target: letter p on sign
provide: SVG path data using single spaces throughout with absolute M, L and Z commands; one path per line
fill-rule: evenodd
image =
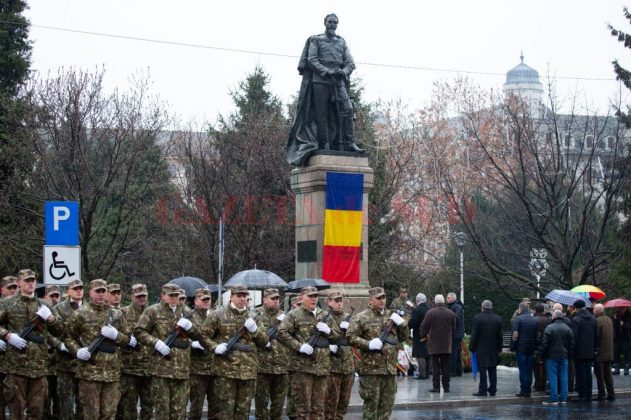
M 46 202 L 45 209 L 45 245 L 64 245 L 75 246 L 79 245 L 79 225 L 78 202 Z

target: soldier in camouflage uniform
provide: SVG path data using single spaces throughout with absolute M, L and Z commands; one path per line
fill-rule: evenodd
M 386 300 L 386 294 L 380 286 L 369 289 L 369 308 L 363 311 L 352 319 L 347 334 L 347 338 L 350 345 L 359 349 L 361 353 L 359 393 L 364 402 L 363 409 L 363 419 L 388 419 L 391 414 L 397 389 L 396 374 L 397 357 L 398 353 L 397 346 L 398 342 L 407 339 L 409 334 L 406 321 L 399 315 L 385 308 Z M 386 331 L 391 326 L 389 333 L 384 341 L 379 338 L 382 332 Z
M 7 375 L 4 382 L 5 387 L 4 391 L 7 404 L 12 418 L 19 419 L 24 418 L 24 410 L 29 418 L 42 419 L 44 412 L 44 406 L 47 396 L 48 350 L 47 338 L 50 333 L 61 334 L 60 323 L 55 319 L 47 303 L 43 300 L 35 297 L 36 274 L 31 270 L 25 269 L 18 272 L 18 285 L 21 292 L 3 300 L 0 306 L 0 335 L 8 344 L 6 352 L 6 363 Z M 20 332 L 25 328 L 33 325 L 39 325 L 24 338 L 20 337 Z
M 203 410 L 204 399 L 208 400 L 208 419 L 219 419 L 219 408 L 213 398 L 216 394 L 214 388 L 214 379 L 212 372 L 214 357 L 214 353 L 205 349 L 199 341 L 194 341 L 191 346 L 190 397 L 189 419 L 194 420 L 201 419 Z M 211 303 L 211 295 L 210 290 L 203 288 L 195 290 L 195 308 L 191 320 L 196 327 L 201 330 L 205 321 L 209 315 Z
M 120 284 L 115 283 L 107 284 L 107 291 L 106 300 L 108 305 L 112 308 L 117 309 L 121 309 L 122 292 Z
M 329 344 L 336 344 L 340 337 L 340 331 L 334 320 L 327 313 L 316 307 L 318 296 L 318 290 L 314 287 L 306 287 L 301 289 L 300 301 L 301 306 L 289 312 L 282 322 L 278 334 L 278 340 L 290 349 L 291 355 L 290 369 L 292 373 L 291 393 L 294 399 L 296 418 L 301 419 L 324 419 L 326 393 L 331 364 Z M 320 339 L 312 346 L 308 342 L 313 333 L 319 333 Z
M 396 311 L 400 316 L 405 316 L 409 317 L 414 307 L 413 303 L 408 299 L 408 287 L 401 287 L 399 290 L 399 296 L 393 300 L 389 307 L 392 311 Z
M 50 334 L 47 339 L 49 350 L 48 358 L 49 364 L 49 371 L 47 379 L 48 383 L 48 396 L 45 407 L 45 417 L 57 419 L 59 416 L 59 400 L 57 383 L 56 362 L 56 349 L 59 349 L 62 343 L 61 339 Z M 60 300 L 60 287 L 56 285 L 49 285 L 45 287 L 45 294 L 43 299 L 48 303 L 52 309 Z
M 121 360 L 119 347 L 127 346 L 130 340 L 130 327 L 121 311 L 109 307 L 106 302 L 107 282 L 101 279 L 91 280 L 89 293 L 90 301 L 72 314 L 67 326 L 65 343 L 69 351 L 77 357 L 76 377 L 79 381 L 79 397 L 83 410 L 83 420 L 100 419 L 114 420 L 120 396 L 119 382 L 120 378 Z M 91 352 L 89 346 L 98 338 L 102 338 L 103 342 Z
M 285 315 L 280 309 L 280 295 L 278 289 L 271 288 L 264 290 L 263 305 L 259 310 L 260 316 L 259 321 L 261 326 L 268 336 L 269 343 L 259 352 L 259 364 L 255 395 L 255 412 L 257 420 L 281 420 L 283 407 L 289 383 L 288 369 L 289 359 L 288 349 L 276 340 L 277 331 Z
M 164 419 L 179 420 L 184 418 L 189 394 L 190 354 L 191 337 L 195 340 L 202 340 L 199 331 L 186 316 L 190 316 L 183 305 L 178 304 L 179 292 L 179 287 L 173 284 L 168 283 L 162 286 L 161 302 L 150 306 L 144 310 L 134 328 L 134 334 L 140 345 L 149 347 L 152 353 L 151 362 L 153 368 L 152 391 L 156 420 Z M 170 347 L 165 342 L 171 333 L 179 334 Z
M 265 346 L 268 341 L 264 330 L 256 322 L 246 306 L 249 293 L 245 286 L 237 285 L 231 289 L 230 303 L 228 307 L 222 307 L 211 313 L 204 323 L 203 330 L 205 340 L 204 347 L 215 353 L 213 372 L 215 376 L 215 391 L 220 407 L 220 419 L 225 420 L 231 419 L 240 420 L 247 419 L 256 382 L 258 365 L 257 347 Z M 227 342 L 236 334 L 240 334 L 241 337 L 236 345 L 228 352 Z
M 78 391 L 78 381 L 75 376 L 77 361 L 69 352 L 66 345 L 62 342 L 57 349 L 56 356 L 56 362 L 57 382 L 59 402 L 59 416 L 60 420 L 70 420 L 82 417 Z M 64 333 L 62 340 L 66 340 L 65 333 L 69 321 L 76 310 L 80 309 L 83 304 L 83 283 L 77 279 L 70 282 L 67 286 L 67 298 L 53 307 L 53 314 L 62 325 Z
M 150 420 L 153 412 L 153 401 L 151 391 L 152 368 L 151 363 L 153 348 L 140 345 L 133 334 L 128 345 L 121 348 L 122 368 L 120 384 L 121 392 L 116 418 L 126 420 L 138 419 L 137 404 L 140 399 L 140 419 L 145 420 Z M 132 289 L 132 304 L 121 309 L 129 325 L 134 326 L 147 306 L 148 292 L 145 284 L 133 284 Z
M 330 347 L 332 357 L 331 362 L 331 372 L 328 381 L 325 414 L 326 420 L 339 420 L 343 419 L 347 412 L 354 380 L 354 372 L 353 355 L 345 335 L 348 329 L 351 315 L 343 311 L 343 296 L 341 291 L 333 289 L 329 291 L 327 301 L 331 317 L 336 323 L 341 331 L 342 337 L 337 344 L 331 344 Z
M 5 420 L 5 404 L 3 388 L 4 380 L 6 376 L 5 355 L 7 345 L 4 340 L 0 339 L 0 420 Z M 17 277 L 11 276 L 4 276 L 0 282 L 0 304 L 6 298 L 15 295 L 17 291 Z
M 295 419 L 296 416 L 295 411 L 295 406 L 293 397 L 291 393 L 292 373 L 290 370 L 289 375 L 289 384 L 287 392 L 286 403 L 285 411 L 288 418 L 291 420 Z M 300 306 L 300 296 L 293 296 L 290 300 L 290 311 Z

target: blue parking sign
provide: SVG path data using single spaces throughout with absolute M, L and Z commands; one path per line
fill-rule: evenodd
M 77 202 L 45 202 L 45 245 L 62 245 L 75 246 L 79 245 L 79 211 Z

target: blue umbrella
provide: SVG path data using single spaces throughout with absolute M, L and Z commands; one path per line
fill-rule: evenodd
M 326 281 L 321 279 L 313 278 L 302 278 L 304 279 L 299 279 L 288 283 L 288 292 L 298 292 L 304 287 L 315 287 L 319 290 L 327 289 L 332 286 Z
M 187 277 L 179 277 L 168 282 L 174 284 L 175 284 L 181 288 L 185 291 L 187 297 L 190 298 L 194 297 L 195 290 L 201 288 L 207 288 L 207 283 L 203 280 L 199 278 L 186 276 Z
M 586 302 L 586 307 L 591 307 L 591 302 L 585 297 L 577 293 L 567 290 L 563 290 L 555 289 L 548 293 L 545 297 L 546 300 L 550 300 L 554 302 L 559 303 L 566 305 L 573 305 L 576 300 L 582 300 Z
M 471 352 L 471 364 L 473 377 L 474 381 L 477 379 L 477 375 L 479 370 L 478 367 L 477 357 L 476 352 Z
M 288 286 L 286 282 L 280 277 L 274 273 L 266 270 L 251 269 L 249 270 L 241 271 L 232 276 L 224 285 L 227 288 L 237 285 L 243 285 L 250 289 L 281 288 L 287 288 Z

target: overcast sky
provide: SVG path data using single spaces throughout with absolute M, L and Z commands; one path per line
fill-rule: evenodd
M 154 90 L 185 121 L 214 121 L 218 113 L 228 114 L 234 107 L 228 93 L 258 64 L 271 76 L 271 90 L 286 103 L 296 92 L 301 82 L 296 70 L 297 60 L 307 36 L 323 32 L 323 17 L 333 11 L 339 16 L 338 34 L 345 38 L 357 63 L 356 75 L 362 78 L 367 101 L 401 98 L 413 109 L 429 103 L 433 81 L 451 81 L 459 74 L 466 75 L 485 88 L 501 89 L 507 71 L 519 63 L 520 50 L 524 52 L 526 62 L 544 77 L 549 74 L 555 77 L 558 95 L 567 99 L 577 93 L 581 102 L 605 114 L 619 87 L 614 80 L 611 62 L 615 57 L 631 67 L 631 52 L 609 35 L 607 22 L 631 33 L 631 27 L 622 15 L 623 2 L 607 0 L 429 0 L 393 0 L 389 2 L 368 0 L 320 1 L 280 0 L 180 0 L 30 0 L 27 15 L 33 26 L 30 33 L 33 44 L 32 68 L 44 75 L 61 67 L 75 66 L 89 69 L 105 66 L 107 87 L 126 86 L 132 73 L 149 69 Z M 196 45 L 200 47 L 173 45 L 50 29 L 42 26 Z M 368 63 L 400 66 L 413 68 L 397 68 L 374 65 Z

